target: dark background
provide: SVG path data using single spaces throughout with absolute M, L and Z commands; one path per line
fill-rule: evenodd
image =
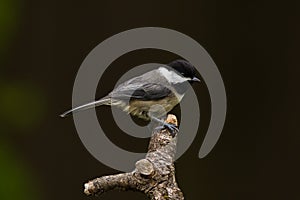
M 114 191 L 107 193 L 99 198 L 87 197 L 83 194 L 83 183 L 95 177 L 118 172 L 102 164 L 91 156 L 82 144 L 76 132 L 72 118 L 62 119 L 57 116 L 70 107 L 73 83 L 78 69 L 83 60 L 94 47 L 107 38 L 122 31 L 138 27 L 151 26 L 170 28 L 186 34 L 198 41 L 208 52 L 217 64 L 225 84 L 228 100 L 228 109 L 226 123 L 220 139 L 211 153 L 203 159 L 198 159 L 197 155 L 208 125 L 210 113 L 208 96 L 205 84 L 193 87 L 199 98 L 202 118 L 198 135 L 193 144 L 183 156 L 176 162 L 178 182 L 187 199 L 300 199 L 298 170 L 299 152 L 297 147 L 299 143 L 298 113 L 299 113 L 299 38 L 299 5 L 291 1 L 278 2 L 274 1 L 218 1 L 212 0 L 194 1 L 76 1 L 1 0 L 0 5 L 0 125 L 0 200 L 34 200 L 69 199 L 147 199 L 140 193 Z M 126 54 L 114 62 L 108 70 L 105 77 L 100 81 L 97 96 L 101 97 L 113 88 L 115 81 L 127 70 L 136 65 L 149 62 L 167 63 L 177 56 L 156 50 L 143 50 Z M 117 129 L 109 116 L 111 111 L 107 108 L 98 108 L 98 114 L 108 116 L 102 122 L 111 133 L 109 137 L 119 146 L 134 151 L 144 151 L 147 147 L 147 140 L 138 140 L 125 136 Z

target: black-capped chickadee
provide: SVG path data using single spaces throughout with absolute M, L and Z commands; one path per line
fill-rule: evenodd
M 157 69 L 153 70 L 131 79 L 123 83 L 118 86 L 106 96 L 98 100 L 74 108 L 60 115 L 62 118 L 72 113 L 102 105 L 116 106 L 120 108 L 124 111 L 145 120 L 154 120 L 163 123 L 163 127 L 169 129 L 173 136 L 178 129 L 173 125 L 164 123 L 159 117 L 162 117 L 172 110 L 182 99 L 189 86 L 189 83 L 200 82 L 200 81 L 196 76 L 196 71 L 195 67 L 185 60 L 176 60 L 164 66 L 162 66 Z

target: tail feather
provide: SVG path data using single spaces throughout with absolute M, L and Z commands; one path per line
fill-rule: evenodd
M 101 99 L 97 101 L 92 102 L 76 107 L 68 111 L 67 111 L 60 115 L 60 117 L 65 117 L 70 115 L 71 114 L 77 113 L 77 112 L 85 110 L 96 107 L 102 105 L 106 105 L 110 104 L 110 99 L 108 98 L 104 98 L 106 99 Z

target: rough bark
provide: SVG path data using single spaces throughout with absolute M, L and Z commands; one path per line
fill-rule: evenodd
M 128 190 L 139 191 L 144 193 L 152 200 L 183 200 L 184 198 L 183 194 L 177 184 L 175 177 L 175 169 L 174 164 L 177 140 L 177 134 L 173 138 L 167 129 L 162 129 L 160 130 L 154 129 L 153 133 L 151 137 L 146 157 L 136 162 L 135 166 L 135 170 L 129 173 L 124 173 L 100 177 L 90 181 L 84 185 L 85 189 L 84 190 L 85 194 L 90 195 L 100 195 L 103 193 L 113 189 Z M 175 115 L 168 115 L 166 122 L 177 126 L 177 120 Z

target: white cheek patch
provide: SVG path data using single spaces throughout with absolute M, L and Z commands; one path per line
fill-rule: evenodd
M 178 74 L 171 70 L 169 70 L 163 67 L 161 67 L 158 69 L 162 75 L 166 78 L 168 82 L 173 84 L 180 83 L 190 80 L 191 80 L 190 78 L 186 78 L 182 76 L 178 75 Z

